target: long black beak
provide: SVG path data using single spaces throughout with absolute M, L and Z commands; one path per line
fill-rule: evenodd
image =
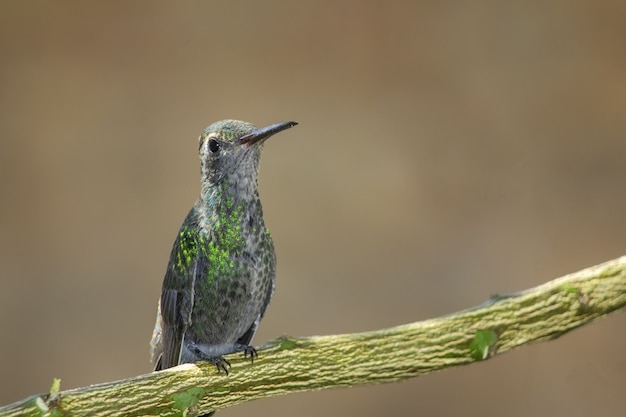
M 298 123 L 294 121 L 289 121 L 271 125 L 266 127 L 255 130 L 239 138 L 239 144 L 243 145 L 244 144 L 251 146 L 255 144 L 263 141 L 275 134 L 292 127 L 297 125 Z

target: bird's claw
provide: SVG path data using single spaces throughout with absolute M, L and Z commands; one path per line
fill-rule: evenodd
M 255 362 L 254 361 L 254 359 L 258 358 L 258 354 L 256 350 L 253 346 L 247 345 L 249 346 L 245 346 L 243 350 L 244 354 L 244 358 L 250 357 L 251 363 Z
M 229 373 L 229 368 L 231 368 L 231 364 L 229 361 L 222 357 L 218 357 L 213 359 L 212 360 L 212 361 L 215 365 L 217 369 L 218 374 L 222 372 L 223 371 L 227 376 Z

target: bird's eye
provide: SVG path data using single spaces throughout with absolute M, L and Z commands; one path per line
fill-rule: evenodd
M 208 144 L 209 150 L 213 153 L 215 153 L 219 151 L 220 147 L 220 145 L 217 140 L 213 139 L 210 139 Z

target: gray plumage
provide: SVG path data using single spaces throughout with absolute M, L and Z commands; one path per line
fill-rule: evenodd
M 201 189 L 200 196 L 186 217 L 174 242 L 164 280 L 151 347 L 154 369 L 158 370 L 200 360 L 208 360 L 227 373 L 229 364 L 222 355 L 243 351 L 253 359 L 257 352 L 249 346 L 273 294 L 275 271 L 275 253 L 271 237 L 264 223 L 257 182 L 260 155 L 264 141 L 274 134 L 294 126 L 297 122 L 285 122 L 258 129 L 250 123 L 232 120 L 224 120 L 213 124 L 204 130 L 199 139 L 199 151 L 201 162 Z

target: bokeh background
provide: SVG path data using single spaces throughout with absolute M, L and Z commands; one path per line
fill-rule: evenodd
M 57 376 L 65 389 L 124 378 L 150 371 L 148 348 L 160 286 L 175 233 L 199 191 L 197 136 L 206 125 L 223 118 L 238 118 L 262 125 L 293 119 L 301 125 L 267 142 L 259 178 L 266 219 L 274 237 L 279 260 L 277 293 L 255 340 L 258 344 L 283 334 L 302 336 L 363 331 L 435 317 L 479 304 L 492 293 L 517 291 L 626 253 L 626 52 L 626 3 L 618 1 L 405 2 L 347 1 L 79 2 L 3 1 L 0 12 L 0 405 L 46 390 Z M 551 342 L 525 347 L 481 364 L 454 369 L 397 384 L 301 394 L 248 403 L 220 412 L 222 417 L 251 415 L 352 416 L 408 415 L 439 416 L 622 416 L 626 405 L 626 315 L 619 313 Z

